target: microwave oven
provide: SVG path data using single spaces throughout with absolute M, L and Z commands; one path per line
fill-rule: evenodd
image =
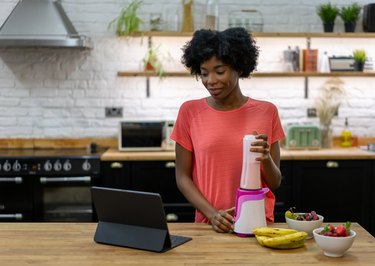
M 163 151 L 174 150 L 175 146 L 175 142 L 170 138 L 171 132 L 172 134 L 174 124 L 173 121 L 120 121 L 119 132 L 119 151 Z

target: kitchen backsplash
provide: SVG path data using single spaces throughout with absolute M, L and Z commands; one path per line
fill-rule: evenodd
M 62 4 L 67 14 L 78 31 L 91 37 L 94 44 L 94 50 L 84 50 L 32 48 L 24 49 L 0 49 L 0 138 L 67 138 L 112 137 L 117 135 L 119 120 L 128 118 L 172 120 L 176 118 L 179 106 L 188 99 L 203 97 L 208 95 L 200 82 L 193 77 L 181 77 L 151 78 L 149 96 L 147 96 L 145 77 L 117 77 L 117 71 L 139 70 L 147 48 L 147 37 L 119 38 L 107 28 L 109 21 L 116 17 L 126 1 L 121 0 L 103 1 L 81 0 L 63 0 Z M 305 78 L 259 78 L 255 77 L 241 81 L 241 88 L 251 97 L 272 101 L 279 109 L 280 116 L 284 125 L 294 122 L 317 122 L 317 118 L 307 118 L 307 108 L 314 105 L 314 96 L 328 78 L 309 78 L 308 87 L 309 98 L 305 98 Z M 298 1 L 298 5 L 293 1 L 276 0 L 268 1 L 255 1 L 245 5 L 239 0 L 220 0 L 220 29 L 226 28 L 229 23 L 227 14 L 242 7 L 261 11 L 263 18 L 263 31 L 282 32 L 322 32 L 321 22 L 315 11 L 316 5 L 326 1 Z M 374 77 L 342 78 L 348 92 L 347 99 L 340 108 L 338 116 L 334 120 L 334 134 L 338 135 L 344 127 L 345 116 L 349 118 L 352 133 L 358 136 L 375 136 L 375 98 Z M 259 38 L 258 43 L 261 50 L 258 71 L 284 71 L 285 64 L 281 53 L 289 47 L 306 47 L 305 38 Z M 360 48 L 366 49 L 371 57 L 375 59 L 375 39 L 331 39 L 321 38 L 310 44 L 321 53 L 325 51 L 331 54 L 349 55 L 353 49 Z M 184 70 L 180 62 L 181 48 L 190 37 L 154 37 L 153 41 L 160 46 L 161 51 L 165 56 L 165 69 L 175 71 Z M 146 20 L 152 11 L 162 10 L 164 14 L 180 7 L 181 1 L 158 1 L 144 0 L 141 12 Z M 16 0 L 2 0 L 0 4 L 0 23 L 2 24 L 17 2 Z M 105 107 L 123 107 L 123 118 L 105 118 Z M 344 27 L 338 19 L 334 30 L 344 32 Z M 194 1 L 196 10 L 201 10 L 205 1 Z M 197 29 L 203 23 L 198 15 L 195 22 Z M 349 2 L 343 1 L 331 1 L 340 6 Z M 372 1 L 355 1 L 362 5 Z M 357 27 L 357 31 L 363 31 L 359 21 Z

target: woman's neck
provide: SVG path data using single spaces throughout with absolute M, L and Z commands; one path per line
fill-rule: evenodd
M 225 101 L 216 100 L 212 97 L 208 97 L 207 100 L 208 104 L 213 108 L 217 110 L 223 111 L 227 111 L 236 109 L 241 107 L 247 102 L 248 98 L 248 97 L 241 94 L 233 98 L 224 100 Z

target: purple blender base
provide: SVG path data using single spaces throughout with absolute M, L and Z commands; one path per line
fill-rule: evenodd
M 237 236 L 242 237 L 253 237 L 256 235 L 252 234 L 249 234 L 235 233 Z

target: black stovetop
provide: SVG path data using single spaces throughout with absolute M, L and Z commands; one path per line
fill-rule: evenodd
M 58 148 L 52 148 L 50 149 L 0 149 L 0 158 L 4 159 L 5 158 L 23 158 L 21 159 L 30 158 L 37 158 L 35 157 L 42 158 L 40 157 L 47 158 L 100 158 L 100 155 L 105 151 L 98 151 L 92 152 L 87 149 L 74 149 L 68 148 L 70 149 Z
M 44 175 L 48 176 L 63 175 L 98 174 L 100 170 L 100 156 L 106 150 L 78 149 L 49 148 L 51 149 L 0 149 L 0 176 L 11 175 Z

